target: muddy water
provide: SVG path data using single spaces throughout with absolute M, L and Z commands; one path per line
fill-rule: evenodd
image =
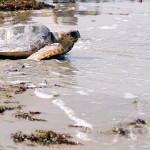
M 98 1 L 84 2 L 78 1 L 74 4 L 56 4 L 55 10 L 46 10 L 20 13 L 1 22 L 1 26 L 21 22 L 39 22 L 49 27 L 53 31 L 69 30 L 75 28 L 79 30 L 81 34 L 81 38 L 70 53 L 65 56 L 62 60 L 45 60 L 38 62 L 23 60 L 0 60 L 1 64 L 1 72 L 0 76 L 1 84 L 9 83 L 13 84 L 24 81 L 31 87 L 37 87 L 31 93 L 35 100 L 37 98 L 41 108 L 44 112 L 44 107 L 49 108 L 43 104 L 50 100 L 49 106 L 54 112 L 48 116 L 52 118 L 53 123 L 60 129 L 71 132 L 74 137 L 85 145 L 77 147 L 63 147 L 63 149 L 103 149 L 107 150 L 118 149 L 134 149 L 138 150 L 150 148 L 149 139 L 150 139 L 149 128 L 150 116 L 149 118 L 150 108 L 150 33 L 150 2 L 145 0 L 142 4 L 136 1 Z M 123 126 L 139 118 L 147 121 L 147 125 L 137 129 L 131 126 L 125 127 L 130 131 L 128 136 L 123 136 L 111 133 L 111 129 L 118 126 Z M 83 132 L 78 128 L 68 128 L 69 124 L 82 126 L 89 129 Z M 53 98 L 53 93 L 59 94 L 58 98 Z M 58 120 L 53 119 L 55 115 Z M 26 94 L 26 99 L 30 96 Z M 52 3 L 50 0 L 46 2 Z M 31 96 L 30 101 L 33 101 Z

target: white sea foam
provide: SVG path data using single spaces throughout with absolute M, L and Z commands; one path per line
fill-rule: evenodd
M 54 95 L 53 94 L 45 93 L 39 88 L 36 88 L 34 92 L 36 96 L 37 96 L 41 98 L 49 99 L 53 99 L 54 97 Z
M 79 6 L 79 10 L 86 11 L 87 9 L 87 8 L 83 6 Z
M 69 108 L 65 106 L 65 104 L 61 99 L 58 99 L 51 101 L 56 105 L 62 110 L 63 110 L 68 117 L 75 122 L 75 125 L 80 126 L 86 127 L 92 129 L 93 129 L 93 128 L 92 124 L 91 124 L 84 120 L 77 117 L 72 109 Z M 41 89 L 37 88 L 36 88 L 34 92 L 36 96 L 41 97 L 39 98 L 53 99 L 54 97 L 54 95 L 46 93 L 44 93 Z M 81 139 L 84 140 L 88 141 L 92 139 L 89 139 L 86 133 L 82 133 L 78 131 L 77 135 L 76 136 Z
M 128 79 L 137 80 L 141 81 L 150 82 L 150 80 L 148 79 L 144 79 L 131 77 L 128 77 Z
M 82 87 L 76 86 L 70 86 L 73 88 L 78 89 L 82 89 Z
M 119 71 L 126 74 L 130 73 L 126 70 L 121 70 Z
M 128 22 L 128 20 L 124 19 L 125 20 L 121 20 L 124 22 Z
M 85 141 L 94 141 L 91 139 L 89 139 L 87 134 L 86 133 L 77 131 L 77 135 L 76 136 L 80 139 L 84 140 Z
M 62 75 L 60 73 L 51 71 L 50 73 L 51 73 L 55 75 Z
M 94 93 L 94 90 L 90 89 L 89 88 L 88 92 L 93 93 Z
M 77 93 L 79 93 L 81 95 L 89 95 L 87 92 L 83 91 L 77 91 Z
M 142 93 L 145 95 L 150 96 L 150 93 Z
M 146 113 L 142 112 L 137 113 L 140 115 L 146 115 Z
M 90 27 L 86 29 L 89 31 L 95 29 L 92 27 Z
M 114 137 L 112 143 L 113 144 L 118 142 L 118 135 Z
M 95 39 L 95 41 L 102 41 L 102 39 Z
M 65 104 L 62 100 L 58 99 L 57 100 L 53 100 L 53 103 L 58 106 L 61 110 L 63 110 L 68 117 L 76 123 L 76 125 L 81 126 L 87 127 L 91 129 L 93 129 L 93 128 L 92 124 L 91 124 L 84 120 L 77 117 L 72 109 L 69 108 L 65 106 Z
M 137 138 L 137 137 L 132 131 L 132 129 L 129 129 L 130 133 L 129 136 L 131 139 L 132 140 L 136 140 Z
M 99 29 L 108 30 L 116 29 L 118 27 L 116 26 L 118 25 L 114 24 L 111 26 L 104 26 L 98 27 Z
M 117 20 L 121 20 L 121 18 L 117 17 L 114 18 Z
M 124 96 L 125 100 L 126 99 L 138 98 L 138 96 L 134 95 L 131 93 L 125 93 Z
M 103 104 L 101 102 L 97 102 L 94 101 L 90 103 L 93 104 L 101 104 L 99 105 Z

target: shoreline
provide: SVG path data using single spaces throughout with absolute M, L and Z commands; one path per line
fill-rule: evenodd
M 1 92 L 1 103 L 5 101 L 5 106 L 0 110 L 5 113 L 0 115 L 1 121 L 0 149 L 5 149 L 46 150 L 50 149 L 81 150 L 111 150 L 132 150 L 146 150 L 150 148 L 149 140 L 150 138 L 150 119 L 149 115 L 150 107 L 150 92 L 149 88 L 150 78 L 150 73 L 149 69 L 150 63 L 149 59 L 150 53 L 149 49 L 150 45 L 149 30 L 150 4 L 146 0 L 141 3 L 130 1 L 113 1 L 106 3 L 102 2 L 98 3 L 79 2 L 71 5 L 63 5 L 56 4 L 56 9 L 34 11 L 24 19 L 22 15 L 13 17 L 5 18 L 5 24 L 1 22 L 1 26 L 8 24 L 22 23 L 22 19 L 27 22 L 38 22 L 44 24 L 54 32 L 74 29 L 78 29 L 81 34 L 81 38 L 70 52 L 62 60 L 44 60 L 39 62 L 23 59 L 12 60 L 6 59 L 1 59 L 0 82 Z M 23 144 L 15 144 L 11 138 L 11 133 L 21 132 L 28 135 L 37 131 L 43 132 L 49 130 L 64 134 L 68 134 L 73 137 L 70 141 L 78 142 L 84 145 L 54 145 L 49 147 L 45 146 L 26 146 Z M 22 113 L 18 113 L 18 109 L 22 109 Z M 26 85 L 19 85 L 22 81 Z

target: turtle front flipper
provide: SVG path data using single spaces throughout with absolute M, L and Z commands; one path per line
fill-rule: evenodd
M 64 53 L 64 49 L 62 45 L 59 43 L 53 43 L 53 44 L 46 46 L 38 51 L 29 56 L 27 59 L 35 60 L 39 61 L 43 59 L 49 58 L 53 56 L 60 55 Z

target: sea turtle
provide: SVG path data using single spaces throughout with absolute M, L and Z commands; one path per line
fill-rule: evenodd
M 52 33 L 45 25 L 44 25 L 36 23 L 32 24 L 22 24 L 14 25 L 10 27 L 2 28 L 0 28 L 0 56 L 19 57 L 26 57 L 27 59 L 38 60 L 49 58 L 49 57 L 58 55 L 62 55 L 70 51 L 75 43 L 76 43 L 80 36 L 79 31 L 77 30 L 73 30 L 66 32 L 56 32 Z

